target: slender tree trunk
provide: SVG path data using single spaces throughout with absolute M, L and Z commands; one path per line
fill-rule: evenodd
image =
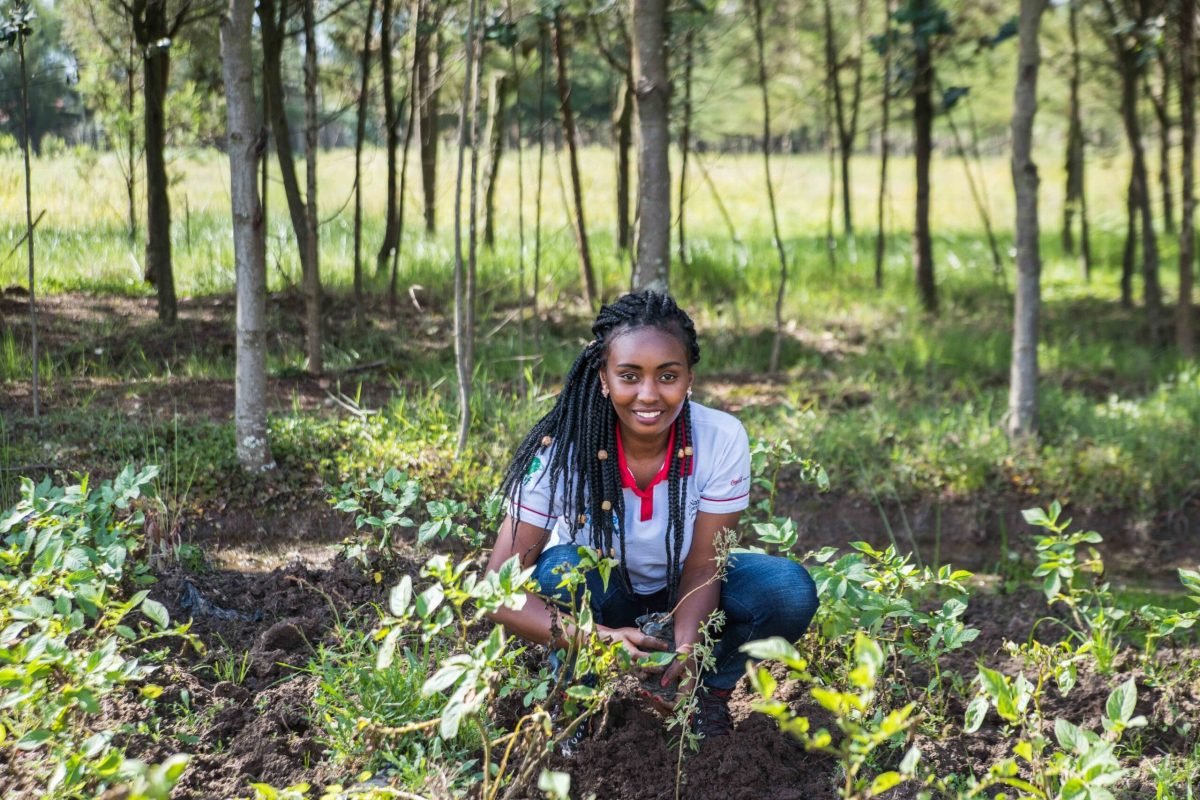
M 357 113 L 355 143 L 355 194 L 353 283 L 354 297 L 354 316 L 356 325 L 361 325 L 363 321 L 362 227 L 362 152 L 366 129 L 367 101 L 369 95 L 370 55 L 370 45 L 374 22 L 375 0 L 369 0 L 360 64 L 360 88 Z
M 830 0 L 822 0 L 825 35 L 825 64 L 827 84 L 832 97 L 833 115 L 836 126 L 838 153 L 841 171 L 843 228 L 848 242 L 854 236 L 851 193 L 850 162 L 855 134 L 857 107 L 848 115 L 840 77 L 841 67 L 839 63 L 832 8 Z M 857 87 L 861 80 L 861 57 L 856 72 L 855 106 L 859 91 Z
M 1133 277 L 1136 270 L 1135 262 L 1137 253 L 1137 238 L 1138 226 L 1137 213 L 1140 203 L 1138 196 L 1139 187 L 1131 169 L 1131 174 L 1126 195 L 1126 236 L 1124 241 L 1122 261 L 1122 270 L 1120 282 L 1121 292 L 1121 305 L 1127 308 L 1133 308 Z
M 1038 331 L 1040 308 L 1040 272 L 1039 231 L 1037 214 L 1039 176 L 1033 158 L 1033 125 L 1037 107 L 1037 82 L 1040 59 L 1038 36 L 1045 0 L 1020 0 L 1019 27 L 1019 59 L 1012 120 L 1013 153 L 1012 158 L 1012 173 L 1016 198 L 1017 287 L 1015 298 L 1013 337 L 1007 428 L 1010 438 L 1017 440 L 1031 438 L 1037 431 Z
M 271 133 L 273 137 L 292 229 L 296 237 L 303 276 L 307 276 L 310 270 L 308 262 L 316 251 L 308 245 L 308 215 L 305 201 L 301 193 L 292 146 L 290 127 L 286 113 L 282 77 L 282 52 L 288 0 L 282 0 L 277 13 L 275 0 L 258 0 L 257 11 L 262 32 L 265 98 Z
M 916 172 L 916 191 L 913 254 L 916 282 L 923 307 L 927 312 L 938 313 L 938 296 L 935 278 L 929 217 L 930 209 L 930 170 L 932 151 L 932 142 L 934 67 L 928 42 L 918 43 L 915 54 L 915 68 L 913 92 L 913 114 Z
M 383 239 L 376 257 L 376 275 L 382 277 L 399 242 L 399 226 L 397 208 L 397 187 L 398 107 L 396 102 L 392 55 L 393 0 L 382 0 L 381 17 L 380 61 L 381 65 L 387 158 L 387 180 L 385 206 L 385 226 Z
M 472 264 L 467 261 L 474 256 L 474 213 L 475 207 L 474 182 L 472 178 L 469 232 L 471 239 L 468 258 L 464 258 L 462 236 L 462 198 L 465 168 L 465 154 L 469 145 L 479 105 L 478 70 L 476 31 L 477 6 L 475 0 L 469 1 L 466 43 L 467 50 L 465 75 L 460 112 L 454 211 L 455 229 L 455 321 L 454 336 L 457 374 L 459 387 L 460 420 L 456 452 L 461 454 L 466 446 L 471 419 L 470 404 L 473 363 L 474 322 Z
M 399 193 L 397 209 L 397 246 L 392 250 L 391 269 L 388 296 L 390 313 L 394 316 L 397 305 L 398 279 L 398 261 L 403 239 L 410 149 L 420 104 L 420 98 L 418 90 L 416 50 L 417 45 L 414 40 L 414 56 L 406 98 L 408 107 L 408 111 L 405 127 L 401 158 Z
M 880 132 L 880 146 L 881 152 L 879 190 L 877 204 L 877 230 L 875 244 L 875 286 L 878 291 L 883 288 L 883 269 L 886 243 L 885 226 L 885 210 L 888 181 L 888 161 L 890 153 L 890 114 L 891 88 L 892 46 L 889 44 L 884 53 L 883 86 Z M 887 0 L 885 27 L 889 27 L 894 10 L 894 0 Z
M 26 243 L 28 262 L 28 284 L 31 337 L 31 392 L 33 419 L 39 419 L 40 413 L 39 346 L 36 301 L 34 226 L 32 217 L 31 164 L 30 152 L 31 142 L 28 78 L 24 44 L 28 34 L 26 29 L 17 31 L 16 38 L 21 83 L 20 94 L 22 113 L 22 144 L 25 185 Z
M 494 247 L 495 239 L 495 193 L 500 162 L 503 151 L 504 135 L 506 124 L 506 112 L 515 83 L 514 77 L 501 72 L 497 72 L 493 77 L 488 94 L 489 103 L 486 140 L 487 144 L 488 160 L 485 167 L 483 180 L 484 192 L 484 245 L 490 249 Z
M 671 213 L 670 209 L 669 128 L 669 84 L 666 55 L 666 0 L 632 0 L 632 64 L 638 122 L 638 211 L 637 256 L 632 281 L 634 291 L 649 289 L 665 293 L 669 287 Z
M 306 122 L 305 131 L 306 153 L 306 245 L 309 250 L 309 256 L 305 263 L 304 288 L 306 311 L 306 352 L 309 372 L 314 375 L 323 373 L 321 315 L 321 289 L 319 267 L 317 196 L 317 154 L 319 125 L 317 115 L 317 48 L 314 6 L 316 0 L 304 0 L 303 17 L 305 40 L 305 56 L 304 77 Z
M 534 321 L 534 347 L 539 349 L 541 341 L 541 325 L 537 324 L 539 317 L 540 271 L 542 255 L 542 213 L 543 209 L 546 119 L 547 77 L 547 64 L 550 59 L 549 34 L 549 25 L 543 21 L 538 26 L 539 38 L 538 42 L 539 54 L 538 125 L 538 146 L 535 203 L 534 259 L 531 300 L 531 315 Z
M 136 138 L 134 121 L 135 115 L 135 101 L 136 97 L 134 82 L 135 68 L 132 62 L 133 55 L 131 51 L 131 61 L 126 68 L 127 92 L 126 96 L 128 117 L 126 142 L 127 148 L 127 167 L 126 184 L 128 207 L 128 238 L 131 243 L 135 241 L 137 236 L 136 181 Z
M 1147 93 L 1151 98 L 1158 123 L 1159 143 L 1159 181 L 1162 200 L 1164 233 L 1172 235 L 1176 232 L 1171 174 L 1170 150 L 1171 134 L 1170 101 L 1171 74 L 1166 48 L 1158 48 L 1157 59 L 1161 74 L 1161 96 L 1155 97 L 1147 85 Z
M 437 43 L 438 36 L 429 31 L 440 24 L 440 15 L 437 8 L 433 7 L 430 0 L 419 0 L 416 34 L 418 38 L 418 73 L 421 96 L 421 103 L 419 109 L 420 155 L 424 201 L 424 212 L 426 232 L 431 235 L 436 232 L 436 186 L 438 143 L 438 108 L 441 66 Z
M 762 0 L 751 0 L 754 22 L 754 28 L 760 95 L 763 114 L 762 151 L 765 181 L 772 224 L 773 239 L 779 262 L 779 284 L 775 305 L 775 331 L 769 363 L 769 372 L 775 372 L 779 369 L 783 332 L 783 321 L 782 308 L 787 286 L 788 272 L 788 262 L 779 227 L 776 199 L 770 169 L 771 120 L 765 56 L 765 38 L 762 5 Z
M 1143 289 L 1147 321 L 1151 331 L 1157 329 L 1161 323 L 1162 296 L 1159 281 L 1159 257 L 1157 240 L 1153 222 L 1140 120 L 1138 113 L 1137 80 L 1138 69 L 1137 62 L 1138 54 L 1126 50 L 1122 62 L 1122 92 L 1121 111 L 1132 154 L 1133 179 L 1137 187 L 1136 197 L 1141 223 Z
M 1195 245 L 1194 218 L 1195 210 L 1194 163 L 1196 129 L 1195 112 L 1196 42 L 1196 17 L 1197 9 L 1195 0 L 1178 0 L 1176 8 L 1178 15 L 1178 32 L 1180 48 L 1180 107 L 1182 138 L 1182 214 L 1180 230 L 1179 263 L 1179 293 L 1175 323 L 1176 343 L 1181 355 L 1193 360 L 1196 355 L 1195 327 L 1192 300 L 1194 279 Z
M 561 9 L 556 8 L 552 22 L 553 43 L 557 75 L 557 84 L 563 133 L 568 150 L 574 208 L 574 230 L 580 259 L 581 279 L 584 297 L 589 306 L 595 308 L 598 301 L 597 287 L 589 249 L 584 213 L 581 181 L 577 151 L 578 147 L 577 135 L 570 96 L 567 62 L 567 48 Z
M 616 197 L 617 241 L 618 249 L 624 252 L 630 248 L 631 242 L 630 204 L 629 200 L 631 163 L 630 154 L 633 142 L 634 92 L 631 74 L 626 72 L 619 86 L 613 121 L 614 139 L 616 143 Z
M 144 52 L 144 106 L 147 219 L 146 275 L 156 287 L 159 320 L 167 324 L 174 324 L 177 318 L 177 305 L 171 257 L 169 183 L 165 163 L 165 140 L 166 136 L 165 99 L 170 67 L 170 29 L 168 25 L 166 2 L 146 2 L 140 23 L 135 19 L 137 39 Z
M 257 163 L 265 148 L 265 131 L 257 124 L 253 82 L 254 69 L 251 42 L 254 0 L 231 0 L 220 26 L 221 53 L 226 99 L 230 184 L 237 283 L 237 331 L 235 393 L 236 450 L 239 464 L 247 471 L 260 472 L 274 467 L 267 429 L 265 227 L 257 188 Z
M 685 217 L 688 164 L 691 146 L 692 106 L 692 78 L 694 62 L 695 30 L 690 26 L 685 34 L 684 51 L 683 102 L 680 138 L 680 172 L 678 202 L 678 250 L 680 266 L 686 268 L 688 264 L 688 255 L 686 239 L 686 221 Z

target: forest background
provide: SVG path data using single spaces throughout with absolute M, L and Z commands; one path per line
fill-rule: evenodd
M 156 464 L 147 551 L 160 574 L 203 564 L 239 576 L 301 558 L 324 569 L 333 553 L 398 543 L 410 527 L 436 537 L 486 543 L 486 504 L 518 436 L 545 410 L 599 303 L 632 288 L 669 288 L 698 321 L 703 350 L 698 397 L 739 414 L 756 440 L 762 495 L 753 530 L 767 546 L 798 554 L 862 539 L 935 569 L 949 563 L 987 575 L 975 589 L 1007 591 L 1046 574 L 1021 510 L 1060 500 L 1081 525 L 1104 531 L 1099 554 L 1132 608 L 1149 595 L 1187 608 L 1177 580 L 1200 559 L 1195 531 L 1200 509 L 1200 370 L 1196 370 L 1193 296 L 1194 3 L 1123 0 L 1060 2 L 573 3 L 333 0 L 43 2 L 5 3 L 0 70 L 0 507 L 17 507 L 41 479 L 114 478 L 128 465 Z M 44 728 L 17 714 L 5 723 L 14 743 L 47 729 L 71 745 L 72 715 Z M 1154 761 L 1195 777 L 1194 734 L 1184 734 Z M 362 499 L 385 475 L 390 486 L 420 485 L 423 498 Z M 13 786 L 39 783 L 38 740 L 30 763 L 9 758 Z M 324 740 L 323 763 L 341 763 L 350 745 Z M 343 641 L 347 670 L 375 645 Z M 208 643 L 236 663 L 254 649 Z M 379 766 L 369 751 L 353 751 L 349 764 Z M 242 776 L 291 782 L 300 772 L 264 773 Z M 479 790 L 480 772 L 446 779 Z M 195 749 L 175 720 L 175 750 Z M 409 784 L 429 789 L 440 762 Z M 80 786 L 108 785 L 81 766 Z

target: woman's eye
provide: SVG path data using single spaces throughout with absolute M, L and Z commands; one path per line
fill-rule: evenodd
M 663 382 L 672 382 L 676 380 L 677 376 L 672 373 L 666 373 L 661 375 L 659 379 Z
M 638 380 L 638 376 L 633 373 L 624 373 L 619 376 L 623 381 L 633 382 Z

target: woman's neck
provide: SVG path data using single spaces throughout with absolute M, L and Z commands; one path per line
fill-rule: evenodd
M 620 430 L 623 449 L 627 460 L 632 460 L 640 462 L 649 461 L 655 461 L 660 462 L 665 458 L 671 431 L 670 429 L 648 439 L 643 435 L 639 435 L 628 430 L 622 425 Z

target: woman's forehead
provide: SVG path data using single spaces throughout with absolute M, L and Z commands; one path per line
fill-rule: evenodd
M 642 326 L 618 331 L 608 340 L 607 353 L 609 363 L 633 363 L 645 360 L 652 361 L 656 365 L 670 361 L 678 361 L 684 364 L 688 362 L 686 347 L 677 335 L 669 331 L 653 326 Z

